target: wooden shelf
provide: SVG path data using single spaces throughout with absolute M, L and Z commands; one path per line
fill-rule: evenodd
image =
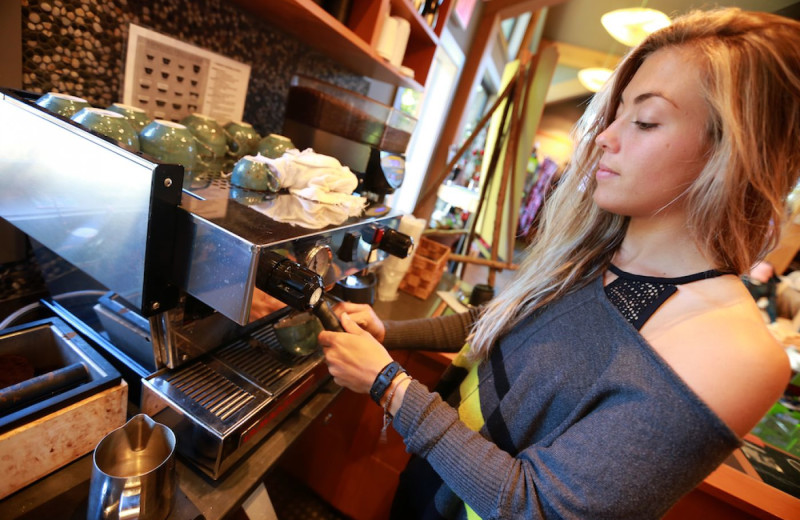
M 438 37 L 433 28 L 431 28 L 417 12 L 414 8 L 410 0 L 391 0 L 391 14 L 405 19 L 410 22 L 411 30 L 411 35 L 410 40 L 428 40 L 429 44 L 434 46 L 438 45 Z M 437 26 L 439 25 L 437 20 Z
M 378 55 L 374 48 L 364 38 L 340 22 L 311 0 L 233 0 L 236 4 L 279 29 L 296 36 L 299 40 L 359 74 L 391 84 L 422 91 L 423 87 L 418 80 L 426 77 L 430 62 L 422 69 L 424 59 L 416 55 L 424 53 L 416 49 L 413 59 L 408 60 L 418 77 L 412 79 L 402 74 L 398 68 L 392 65 Z M 437 40 L 429 40 L 432 60 Z M 393 4 L 407 3 L 408 0 L 392 0 Z M 412 29 L 415 35 L 414 42 L 421 28 Z M 377 24 L 373 23 L 373 34 L 378 30 Z M 413 9 L 409 3 L 406 9 Z M 405 56 L 409 59 L 409 51 Z

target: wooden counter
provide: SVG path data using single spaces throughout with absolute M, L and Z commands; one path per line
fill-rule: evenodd
M 800 519 L 800 499 L 782 491 L 764 482 L 740 448 L 732 454 L 729 459 L 704 480 L 698 487 L 687 495 L 669 511 L 664 520 L 743 520 L 758 519 L 781 520 Z M 745 440 L 756 445 L 764 445 L 763 441 L 753 436 L 747 436 Z

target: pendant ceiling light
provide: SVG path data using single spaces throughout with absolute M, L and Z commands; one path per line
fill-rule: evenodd
M 671 23 L 670 18 L 663 12 L 645 7 L 646 0 L 639 7 L 620 9 L 609 12 L 601 16 L 601 23 L 613 38 L 618 42 L 630 47 L 636 46 L 649 34 L 667 26 Z M 605 67 L 582 68 L 578 73 L 578 79 L 583 86 L 591 92 L 598 92 L 612 74 L 612 70 Z
M 613 71 L 610 68 L 596 67 L 594 68 L 586 68 L 579 70 L 578 75 L 579 82 L 588 90 L 591 92 L 598 92 L 608 80 Z
M 647 35 L 670 24 L 670 18 L 662 12 L 657 10 L 643 7 L 613 10 L 601 16 L 601 23 L 613 38 L 624 45 L 631 47 L 638 45 Z

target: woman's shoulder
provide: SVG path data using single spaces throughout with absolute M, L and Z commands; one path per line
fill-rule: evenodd
M 642 332 L 656 350 L 700 398 L 704 401 L 740 436 L 746 434 L 761 418 L 766 411 L 780 396 L 789 380 L 790 370 L 787 355 L 769 331 L 755 302 L 738 278 L 731 275 L 684 285 L 651 331 L 643 328 Z

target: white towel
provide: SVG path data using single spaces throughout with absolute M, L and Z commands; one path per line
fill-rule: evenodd
M 278 179 L 280 188 L 287 189 L 291 195 L 280 195 L 269 201 L 251 207 L 266 214 L 275 220 L 286 222 L 312 229 L 318 229 L 331 225 L 342 224 L 347 218 L 361 215 L 367 202 L 366 198 L 351 194 L 358 187 L 358 179 L 350 170 L 333 157 L 316 153 L 310 148 L 302 151 L 295 149 L 288 150 L 281 157 L 273 159 L 258 155 L 256 159 L 268 165 Z
M 268 164 L 278 178 L 280 187 L 292 190 L 299 189 L 314 188 L 303 193 L 312 196 L 314 191 L 352 194 L 359 184 L 357 178 L 348 167 L 344 166 L 335 158 L 330 156 L 319 154 L 309 148 L 302 151 L 295 149 L 288 150 L 280 158 L 272 159 L 260 155 L 256 158 Z
M 277 221 L 288 223 L 310 229 L 320 229 L 328 226 L 342 224 L 348 217 L 361 215 L 363 209 L 362 198 L 350 196 L 350 203 L 340 204 L 328 204 L 309 200 L 293 194 L 280 194 L 273 198 L 249 207 L 260 212 Z

